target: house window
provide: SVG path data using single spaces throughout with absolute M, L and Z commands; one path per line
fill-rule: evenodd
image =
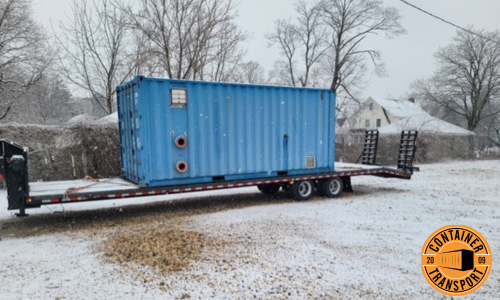
M 369 110 L 372 111 L 373 111 L 374 105 L 375 104 L 371 103 L 369 105 Z
M 381 127 L 381 119 L 377 119 L 376 121 L 376 125 L 377 129 L 379 127 Z
M 171 91 L 171 106 L 174 107 L 186 107 L 187 105 L 187 90 L 182 88 L 172 88 Z
M 365 126 L 366 128 L 370 127 L 370 121 L 371 120 L 367 119 L 365 121 Z

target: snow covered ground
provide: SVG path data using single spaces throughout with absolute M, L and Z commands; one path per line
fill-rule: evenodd
M 147 200 L 139 199 L 49 206 L 60 213 L 53 213 L 47 208 L 31 210 L 29 218 L 15 219 L 6 209 L 5 193 L 0 195 L 0 221 L 3 227 L 0 245 L 0 299 L 360 299 L 448 299 L 427 285 L 420 268 L 420 251 L 427 237 L 442 225 L 463 224 L 475 228 L 486 238 L 493 252 L 492 272 L 486 282 L 479 290 L 460 299 L 499 299 L 500 274 L 495 262 L 500 249 L 500 160 L 489 161 L 463 161 L 423 165 L 410 181 L 369 177 L 353 178 L 354 193 L 335 199 L 315 198 L 307 202 L 295 202 L 284 197 L 273 199 L 258 193 L 255 188 L 248 188 L 181 195 L 154 197 L 154 204 L 144 204 Z M 202 253 L 181 271 L 162 273 L 153 267 L 116 264 L 105 257 L 103 247 L 117 235 L 125 233 L 140 234 L 158 231 L 158 240 L 162 239 L 162 231 L 174 228 L 201 233 L 207 242 Z

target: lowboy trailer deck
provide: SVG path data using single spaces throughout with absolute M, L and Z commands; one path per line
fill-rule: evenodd
M 306 200 L 312 197 L 316 193 L 328 197 L 338 197 L 343 192 L 352 192 L 351 177 L 370 175 L 389 178 L 411 179 L 414 170 L 418 170 L 413 164 L 416 148 L 417 130 L 406 130 L 402 132 L 396 168 L 384 167 L 376 164 L 378 137 L 378 130 L 366 130 L 361 164 L 343 163 L 336 162 L 334 172 L 328 172 L 304 175 L 294 175 L 282 174 L 278 176 L 247 180 L 227 180 L 220 178 L 208 183 L 173 185 L 158 187 L 151 187 L 143 186 L 121 178 L 74 180 L 46 182 L 28 182 L 28 149 L 8 140 L 0 140 L 0 177 L 4 179 L 7 186 L 9 210 L 19 210 L 18 216 L 26 216 L 26 209 L 39 207 L 45 205 L 130 198 L 224 189 L 253 186 L 257 186 L 260 191 L 266 194 L 275 194 L 281 189 L 289 191 L 292 197 L 298 200 Z

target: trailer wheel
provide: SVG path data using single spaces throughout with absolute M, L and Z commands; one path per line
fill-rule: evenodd
M 275 194 L 280 190 L 280 185 L 274 184 L 267 184 L 265 185 L 257 185 L 257 187 L 262 193 L 270 195 Z
M 338 178 L 332 178 L 322 181 L 320 189 L 321 189 L 322 195 L 329 198 L 333 198 L 338 197 L 342 194 L 343 188 L 343 182 L 341 178 L 337 177 Z
M 302 201 L 305 201 L 309 199 L 313 196 L 314 192 L 314 187 L 312 182 L 310 181 L 300 181 L 291 186 L 291 192 L 293 196 L 294 199 Z

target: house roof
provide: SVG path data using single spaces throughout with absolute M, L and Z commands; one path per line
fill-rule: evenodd
M 414 115 L 409 117 L 405 119 L 400 120 L 389 125 L 385 126 L 379 128 L 379 134 L 400 134 L 402 130 L 407 129 L 416 129 L 420 131 L 443 134 L 464 136 L 469 135 L 474 135 L 474 133 L 470 131 L 447 122 L 434 117 L 424 112 L 424 113 Z
M 390 99 L 381 98 L 377 97 L 369 97 L 367 101 L 372 100 L 376 102 L 381 106 L 391 115 L 395 117 L 402 118 L 406 118 L 416 114 L 426 113 L 421 107 L 413 103 L 408 100 Z
M 96 121 L 97 124 L 102 124 L 117 123 L 119 122 L 118 117 L 118 113 L 116 112 L 113 113 L 108 115 Z

